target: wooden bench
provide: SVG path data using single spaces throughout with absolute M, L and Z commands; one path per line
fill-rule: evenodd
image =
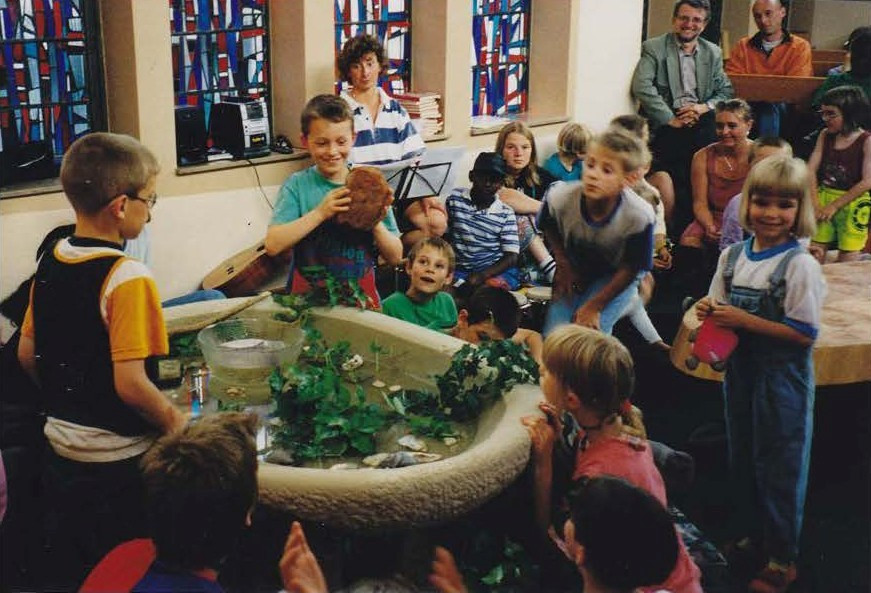
M 812 62 L 823 61 L 835 61 L 841 64 L 845 61 L 846 50 L 840 49 L 812 49 Z
M 812 63 L 813 73 L 815 77 L 823 77 L 827 76 L 829 70 L 838 66 L 843 65 L 843 62 L 837 61 L 813 61 Z
M 735 90 L 735 95 L 748 101 L 779 102 L 808 105 L 815 91 L 821 86 L 825 79 L 824 77 L 797 77 L 770 75 L 734 74 L 729 77 Z

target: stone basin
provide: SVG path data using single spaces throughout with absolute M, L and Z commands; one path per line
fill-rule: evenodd
M 358 531 L 402 529 L 445 522 L 467 513 L 498 494 L 516 479 L 528 463 L 530 442 L 520 418 L 536 413 L 541 394 L 538 385 L 518 385 L 481 414 L 472 444 L 459 454 L 434 462 L 402 468 L 385 469 L 332 470 L 284 466 L 261 462 L 259 470 L 260 502 L 307 520 L 321 522 L 330 526 Z M 446 371 L 451 356 L 466 343 L 449 336 L 373 312 L 341 307 L 313 310 L 315 324 L 329 343 L 348 339 L 353 351 L 366 354 L 373 338 L 386 347 L 408 353 L 402 360 L 402 370 L 410 376 L 429 377 Z M 267 299 L 241 314 L 262 313 L 282 309 Z M 186 313 L 169 309 L 167 313 L 169 327 Z M 239 299 L 196 304 L 229 308 Z

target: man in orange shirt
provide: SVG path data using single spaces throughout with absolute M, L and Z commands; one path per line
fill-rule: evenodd
M 752 14 L 759 31 L 754 36 L 741 38 L 732 50 L 725 68 L 726 74 L 760 74 L 790 76 L 813 76 L 810 44 L 802 38 L 792 35 L 782 26 L 787 10 L 782 0 L 756 0 L 752 6 Z M 783 103 L 751 103 L 755 113 L 759 136 L 779 136 L 781 117 L 786 108 Z

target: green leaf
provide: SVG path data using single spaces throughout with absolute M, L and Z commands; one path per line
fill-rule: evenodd
M 499 564 L 494 567 L 483 577 L 481 578 L 481 582 L 488 585 L 494 585 L 501 584 L 505 577 L 503 565 Z

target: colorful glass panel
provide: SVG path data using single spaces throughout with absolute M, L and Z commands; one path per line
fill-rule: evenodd
M 411 33 L 410 0 L 335 0 L 335 50 L 337 55 L 347 40 L 363 33 L 368 33 L 380 39 L 385 48 L 388 64 L 385 72 L 381 74 L 380 85 L 389 94 L 401 94 L 410 91 L 411 70 Z M 337 93 L 349 87 L 347 81 L 338 81 L 336 87 Z
M 473 0 L 473 30 L 471 63 L 472 67 L 472 115 L 502 115 L 522 113 L 528 110 L 530 15 L 531 0 Z
M 95 117 L 92 93 L 89 82 L 95 42 L 89 36 L 88 13 L 83 12 L 83 3 L 89 0 L 0 0 L 0 159 L 10 164 L 15 153 L 25 154 L 32 147 L 24 146 L 33 143 L 47 143 L 57 165 L 67 147 L 76 139 L 94 129 Z M 33 154 L 47 152 L 33 144 Z M 56 174 L 56 168 L 49 176 Z
M 201 106 L 208 123 L 212 104 L 222 101 L 222 96 L 262 98 L 268 103 L 269 82 L 267 24 L 267 0 L 169 0 L 175 101 L 175 105 Z

